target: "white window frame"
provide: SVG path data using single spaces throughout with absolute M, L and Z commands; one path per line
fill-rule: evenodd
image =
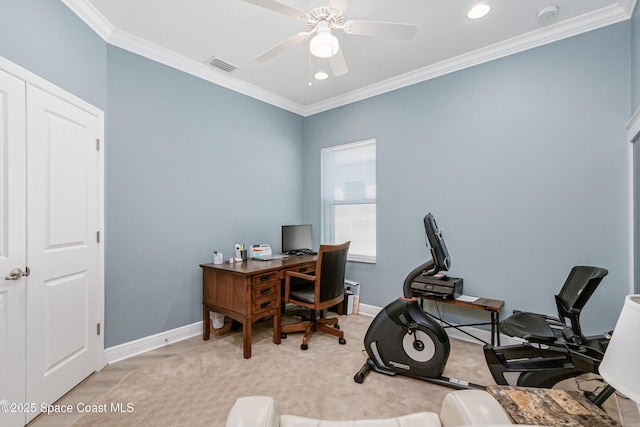
M 375 138 L 366 140 L 335 146 L 325 148 L 321 150 L 321 227 L 322 241 L 329 244 L 342 243 L 335 241 L 335 207 L 341 206 L 367 204 L 373 204 L 374 210 L 378 210 L 376 202 L 377 196 L 375 183 L 377 179 L 375 170 L 376 142 Z M 369 149 L 373 147 L 374 156 L 373 177 L 374 186 L 367 186 L 365 197 L 353 198 L 336 198 L 336 184 L 334 183 L 335 173 L 334 154 L 342 150 L 352 150 L 358 148 Z M 359 253 L 353 249 L 358 247 L 358 243 L 354 245 L 355 236 L 351 238 L 352 243 L 348 255 L 348 260 L 351 261 L 369 263 L 375 263 L 377 254 L 377 245 L 375 233 L 377 226 L 377 217 L 374 225 L 373 248 L 373 255 L 369 254 Z M 371 178 L 371 174 L 367 174 L 361 178 Z

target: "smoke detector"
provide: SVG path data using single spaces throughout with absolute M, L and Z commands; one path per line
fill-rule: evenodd
M 540 25 L 548 25 L 555 22 L 557 19 L 559 8 L 556 6 L 549 6 L 540 10 L 537 15 L 537 19 Z

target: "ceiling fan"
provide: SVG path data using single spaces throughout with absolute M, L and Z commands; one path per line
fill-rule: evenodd
M 266 62 L 281 53 L 313 36 L 310 42 L 310 53 L 321 58 L 328 58 L 330 66 L 334 75 L 339 76 L 347 73 L 348 69 L 338 39 L 332 33 L 336 30 L 341 30 L 348 34 L 355 35 L 388 37 L 408 40 L 413 37 L 417 29 L 415 25 L 399 23 L 359 20 L 350 20 L 344 21 L 344 16 L 349 0 L 331 0 L 326 5 L 314 7 L 317 2 L 313 2 L 309 11 L 305 12 L 279 2 L 275 0 L 241 0 L 303 21 L 310 30 L 306 32 L 300 32 L 288 38 L 254 58 L 258 62 Z

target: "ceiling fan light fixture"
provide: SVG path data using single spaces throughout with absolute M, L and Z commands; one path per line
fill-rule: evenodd
M 314 74 L 314 78 L 317 80 L 325 80 L 329 77 L 328 73 L 327 73 L 323 71 L 319 71 Z
M 470 19 L 478 19 L 483 17 L 488 14 L 491 9 L 490 5 L 484 3 L 480 3 L 472 7 L 467 13 L 467 17 Z
M 318 24 L 317 34 L 310 40 L 310 50 L 313 55 L 322 58 L 328 58 L 333 56 L 338 52 L 339 46 L 338 39 L 332 35 L 331 31 L 327 23 L 322 22 Z

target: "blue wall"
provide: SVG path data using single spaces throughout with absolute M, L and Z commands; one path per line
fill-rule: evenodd
M 378 140 L 378 264 L 349 264 L 349 278 L 361 282 L 364 303 L 382 306 L 398 296 L 405 274 L 427 257 L 420 218 L 431 210 L 442 226 L 453 258 L 452 274 L 464 277 L 466 293 L 506 299 L 506 313 L 516 308 L 553 312 L 553 296 L 574 264 L 596 264 L 611 270 L 584 315 L 587 328 L 599 331 L 612 327 L 629 285 L 629 177 L 625 126 L 630 116 L 629 105 L 639 106 L 637 20 L 626 22 L 475 67 L 310 117 L 303 118 L 108 45 L 58 0 L 3 0 L 0 16 L 0 55 L 106 111 L 106 310 L 105 343 L 108 347 L 201 320 L 199 263 L 209 262 L 214 249 L 230 255 L 234 242 L 278 244 L 281 223 L 313 222 L 319 240 L 319 154 L 321 147 L 371 138 Z M 472 316 L 467 312 L 450 312 L 455 316 Z
M 212 250 L 219 250 L 230 256 L 235 243 L 269 243 L 279 248 L 281 223 L 299 223 L 303 217 L 302 186 L 303 118 L 272 106 L 107 45 L 59 0 L 3 0 L 0 12 L 0 55 L 46 79 L 105 111 L 106 123 L 105 161 L 106 165 L 105 296 L 105 348 L 196 322 L 201 320 L 201 274 L 198 264 L 212 261 Z
M 629 22 L 625 22 L 448 75 L 310 117 L 305 122 L 305 213 L 308 221 L 320 224 L 320 151 L 323 147 L 372 138 L 377 140 L 377 184 L 378 252 L 376 265 L 350 263 L 348 277 L 361 283 L 361 298 L 365 303 L 382 306 L 401 294 L 402 280 L 413 268 L 428 259 L 421 219 L 430 210 L 443 230 L 453 261 L 452 275 L 464 278 L 464 291 L 468 294 L 506 300 L 505 313 L 518 309 L 555 313 L 554 294 L 558 292 L 573 265 L 588 264 L 605 267 L 611 271 L 583 314 L 586 331 L 601 332 L 613 327 L 629 285 L 629 193 L 628 146 L 625 141 L 625 125 L 629 117 L 630 93 Z M 472 316 L 468 311 L 447 309 L 451 315 Z
M 60 1 L 42 0 L 2 0 L 0 7 L 0 55 L 105 111 L 107 107 L 106 65 L 107 57 L 106 43 Z
M 303 118 L 114 47 L 108 47 L 109 118 L 108 122 L 106 223 L 106 347 L 193 323 L 201 320 L 201 272 L 198 264 L 212 262 L 213 250 L 222 251 L 226 258 L 231 256 L 235 243 L 268 243 L 280 250 L 280 224 L 300 222 L 303 216 L 302 191 Z

